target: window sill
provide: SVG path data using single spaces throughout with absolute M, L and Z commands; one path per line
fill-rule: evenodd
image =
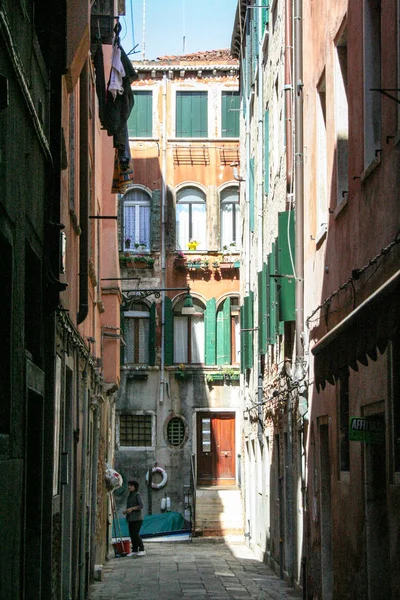
M 381 162 L 381 154 L 379 153 L 372 161 L 362 173 L 360 179 L 363 184 L 366 180 L 377 167 Z
M 339 215 L 348 204 L 348 195 L 345 196 L 336 207 L 333 214 L 335 220 Z
M 235 137 L 218 137 L 214 138 L 206 137 L 199 138 L 193 137 L 175 137 L 171 138 L 167 138 L 167 142 L 172 143 L 187 143 L 185 144 L 196 142 L 202 143 L 207 142 L 219 142 L 219 143 L 232 141 L 238 143 L 241 138 Z

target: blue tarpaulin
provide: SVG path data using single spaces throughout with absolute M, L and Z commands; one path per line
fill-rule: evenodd
M 140 531 L 140 535 L 144 538 L 163 533 L 167 533 L 179 531 L 185 529 L 185 521 L 183 515 L 177 512 L 168 512 L 159 514 L 145 516 Z M 125 517 L 118 517 L 120 530 L 118 529 L 118 525 L 114 521 L 113 534 L 116 537 L 120 537 L 125 538 L 129 537 L 128 523 L 126 521 Z

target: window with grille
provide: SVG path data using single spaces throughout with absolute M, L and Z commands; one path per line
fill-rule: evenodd
M 182 419 L 178 417 L 174 417 L 168 422 L 167 431 L 167 439 L 170 444 L 174 446 L 180 446 L 183 442 L 185 438 L 185 427 L 184 423 Z
M 152 415 L 120 415 L 120 446 L 152 446 Z

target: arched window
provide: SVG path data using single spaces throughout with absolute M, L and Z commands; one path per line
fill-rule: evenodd
M 131 189 L 125 195 L 123 199 L 123 249 L 128 250 L 141 252 L 144 250 L 150 250 L 150 197 L 146 192 L 140 189 Z
M 194 297 L 193 302 L 196 312 L 190 315 L 183 315 L 182 310 L 185 299 L 180 300 L 174 308 L 174 363 L 179 364 L 204 364 L 205 345 L 204 318 L 204 313 L 205 307 L 203 303 Z
M 206 201 L 205 194 L 199 189 L 192 187 L 187 187 L 177 192 L 176 217 L 176 241 L 177 249 L 183 250 L 187 250 L 187 243 L 192 239 L 199 242 L 198 249 L 203 250 L 207 248 L 206 237 Z
M 221 242 L 221 249 L 225 246 L 230 246 L 233 242 L 239 249 L 240 241 L 240 221 L 238 191 L 237 187 L 232 186 L 221 191 L 220 198 L 220 224 L 221 232 L 220 236 Z

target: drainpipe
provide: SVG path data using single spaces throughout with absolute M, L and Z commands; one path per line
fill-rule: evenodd
M 167 190 L 166 181 L 166 171 L 167 164 L 166 160 L 167 124 L 167 77 L 165 71 L 163 75 L 162 102 L 162 134 L 163 138 L 162 143 L 162 176 L 161 213 L 162 217 L 161 236 L 161 288 L 165 289 L 166 273 L 165 238 L 166 216 L 166 194 Z M 164 355 L 165 345 L 165 292 L 162 292 L 161 297 L 161 353 L 160 376 L 160 385 L 159 402 L 163 404 L 164 398 L 165 374 L 165 359 Z
M 286 188 L 288 201 L 291 201 L 293 188 L 293 135 L 292 112 L 292 29 L 292 0 L 285 1 L 285 80 L 284 84 L 285 102 L 285 124 L 286 146 Z M 287 554 L 286 559 L 286 566 L 290 583 L 293 584 L 294 577 L 295 549 L 294 520 L 293 507 L 294 503 L 293 480 L 293 472 L 292 468 L 293 460 L 293 416 L 292 393 L 289 389 L 287 404 L 287 444 L 285 460 L 286 514 L 286 532 L 287 536 L 286 543 Z M 296 197 L 296 210 L 298 205 Z M 298 221 L 296 211 L 296 224 Z M 297 257 L 297 246 L 296 248 L 296 259 Z
M 286 188 L 288 193 L 291 194 L 293 185 L 293 155 L 292 134 L 293 130 L 292 125 L 292 55 L 293 51 L 292 30 L 292 0 L 285 1 L 285 78 L 284 82 L 285 104 L 285 123 L 286 145 Z
M 80 324 L 85 320 L 88 314 L 88 271 L 89 249 L 89 157 L 88 153 L 89 137 L 88 132 L 89 122 L 88 72 L 87 59 L 80 74 L 80 114 L 79 171 L 79 217 L 81 232 L 79 243 L 79 308 L 77 316 L 77 323 Z
M 100 411 L 96 400 L 96 405 L 93 412 L 93 451 L 92 462 L 91 485 L 91 508 L 90 539 L 91 544 L 90 549 L 90 560 L 91 574 L 94 573 L 96 554 L 96 534 L 97 512 L 97 487 L 98 477 L 99 445 Z
M 303 417 L 307 409 L 307 388 L 304 382 L 305 374 L 304 343 L 305 339 L 304 322 L 304 186 L 303 123 L 303 51 L 302 28 L 303 23 L 302 14 L 302 0 L 295 0 L 294 32 L 295 48 L 295 63 L 294 67 L 295 73 L 294 77 L 295 81 L 295 193 L 296 201 L 295 244 L 295 261 L 296 283 L 295 300 L 296 312 L 295 316 L 296 342 L 296 352 L 295 381 L 300 383 L 299 394 L 299 407 L 300 413 Z

